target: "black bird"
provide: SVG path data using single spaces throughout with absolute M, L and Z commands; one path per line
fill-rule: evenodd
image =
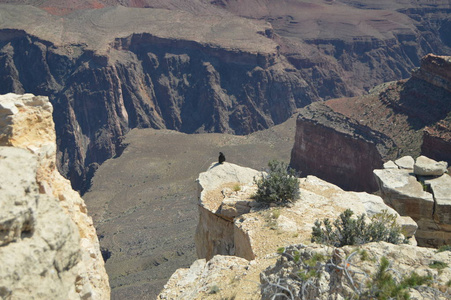
M 218 160 L 219 164 L 221 164 L 226 160 L 224 154 L 221 152 L 219 152 L 219 156 Z

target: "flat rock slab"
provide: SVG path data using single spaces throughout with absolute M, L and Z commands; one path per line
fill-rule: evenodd
M 411 171 L 414 167 L 415 162 L 413 158 L 410 156 L 405 156 L 401 158 L 400 158 L 395 161 L 395 164 L 401 169 L 411 169 Z
M 416 221 L 422 218 L 431 218 L 433 212 L 434 200 L 432 194 L 424 191 L 422 185 L 417 181 L 415 176 L 407 170 L 399 169 L 385 169 L 381 170 L 373 170 L 381 190 L 383 199 L 394 207 L 397 212 L 401 215 L 411 216 Z

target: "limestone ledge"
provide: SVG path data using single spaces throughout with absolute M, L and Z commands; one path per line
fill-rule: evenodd
M 109 299 L 110 295 L 109 284 L 95 229 L 91 218 L 87 213 L 87 208 L 82 198 L 71 187 L 70 182 L 61 176 L 56 167 L 56 142 L 54 125 L 52 117 L 53 108 L 47 97 L 37 96 L 30 94 L 18 95 L 14 94 L 0 95 L 0 146 L 7 146 L 12 149 L 21 148 L 27 150 L 36 161 L 36 167 L 34 178 L 40 197 L 44 200 L 37 202 L 41 205 L 46 206 L 41 202 L 57 200 L 58 205 L 70 219 L 73 225 L 68 225 L 78 229 L 74 236 L 78 245 L 71 245 L 72 251 L 76 251 L 80 257 L 78 264 L 81 264 L 73 279 L 66 278 L 71 281 L 76 293 L 70 297 L 59 295 L 62 299 L 73 299 L 77 294 L 80 298 L 101 299 Z M 13 237 L 9 237 L 4 240 L 12 246 L 20 241 L 25 241 L 20 233 L 20 230 L 27 232 L 26 227 L 17 225 L 14 230 Z M 25 220 L 23 224 L 35 224 L 40 225 L 40 221 L 33 221 L 36 213 L 32 213 L 34 209 L 28 208 L 23 210 L 21 218 Z M 51 225 L 56 232 L 60 229 L 55 222 Z M 16 299 L 15 290 L 10 290 L 12 299 Z M 41 274 L 45 278 L 45 274 L 50 274 L 52 270 L 48 270 Z M 52 290 L 44 285 L 40 288 Z M 2 271 L 0 276 L 6 276 Z M 0 282 L 7 277 L 1 277 Z M 15 202 L 22 200 L 16 198 Z M 50 239 L 48 243 L 55 242 Z

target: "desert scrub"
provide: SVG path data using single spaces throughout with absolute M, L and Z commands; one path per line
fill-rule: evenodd
M 451 251 L 451 245 L 443 245 L 439 247 L 437 251 L 438 252 Z
M 408 290 L 409 288 L 429 284 L 432 280 L 432 276 L 421 276 L 414 272 L 413 272 L 408 276 L 403 276 L 400 280 L 396 280 L 392 273 L 388 259 L 383 256 L 380 261 L 379 267 L 377 272 L 371 276 L 371 279 L 366 282 L 367 290 L 360 295 L 359 299 L 411 299 Z
M 359 299 L 363 300 L 376 299 L 409 299 L 409 288 L 424 287 L 432 283 L 432 275 L 421 276 L 414 272 L 402 273 L 389 263 L 387 258 L 383 256 L 379 259 L 364 250 L 355 248 L 349 254 L 336 248 L 326 250 L 319 248 L 315 250 L 303 245 L 292 245 L 285 248 L 280 248 L 276 251 L 280 256 L 276 265 L 265 270 L 261 277 L 261 290 L 263 299 L 314 299 L 323 298 L 327 293 L 332 300 L 332 295 L 339 295 L 345 299 Z M 365 265 L 375 265 L 369 271 L 365 271 Z M 440 295 L 439 291 L 434 289 L 434 295 Z M 326 291 L 329 285 L 330 290 Z
M 365 223 L 365 214 L 352 218 L 353 214 L 353 210 L 347 209 L 332 223 L 327 218 L 322 221 L 316 220 L 312 229 L 311 241 L 313 242 L 340 247 L 347 245 L 359 245 L 371 242 L 383 241 L 395 244 L 406 242 L 406 240 L 401 233 L 401 227 L 396 224 L 396 216 L 388 214 L 386 210 L 371 217 L 371 222 Z
M 297 200 L 299 196 L 299 184 L 294 170 L 288 167 L 286 163 L 273 160 L 268 163 L 269 168 L 269 172 L 258 179 L 254 179 L 255 182 L 258 188 L 255 197 L 257 202 L 268 204 L 274 203 L 280 205 L 286 205 Z

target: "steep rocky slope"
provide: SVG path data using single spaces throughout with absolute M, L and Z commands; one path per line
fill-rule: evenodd
M 0 267 L 0 297 L 7 299 L 110 299 L 110 289 L 95 229 L 91 218 L 87 213 L 86 205 L 77 192 L 72 189 L 68 180 L 63 178 L 56 169 L 56 148 L 54 124 L 52 120 L 52 107 L 47 97 L 40 96 L 8 94 L 0 97 L 0 168 L 1 184 L 0 191 L 1 197 L 0 208 L 0 259 L 2 263 Z
M 373 86 L 382 82 L 408 76 L 411 68 L 418 66 L 420 57 L 429 52 L 451 54 L 449 36 L 449 5 L 447 1 L 384 2 L 352 1 L 284 1 L 282 6 L 279 1 L 227 1 L 181 0 L 161 1 L 153 0 L 131 1 L 13 1 L 36 6 L 2 5 L 0 33 L 0 92 L 30 92 L 49 96 L 55 108 L 58 142 L 58 165 L 61 172 L 70 179 L 75 188 L 84 191 L 97 165 L 121 152 L 121 138 L 130 128 L 141 127 L 165 128 L 188 132 L 225 132 L 243 134 L 269 127 L 287 119 L 296 109 L 313 101 L 344 96 L 360 95 Z M 134 9 L 116 5 L 139 7 Z
M 305 174 L 316 174 L 349 189 L 374 190 L 374 182 L 368 187 L 368 183 L 372 181 L 371 174 L 373 168 L 381 168 L 384 161 L 406 155 L 417 157 L 422 153 L 434 159 L 450 161 L 449 127 L 451 107 L 451 99 L 449 70 L 451 70 L 450 57 L 444 56 L 427 55 L 422 59 L 420 68 L 413 71 L 411 79 L 383 84 L 373 89 L 369 95 L 359 97 L 334 99 L 302 109 L 298 118 L 297 138 L 293 148 L 291 164 Z M 377 150 L 377 159 L 367 157 L 359 158 L 364 152 L 360 151 L 362 142 Z M 309 131 L 310 134 L 322 134 L 322 138 L 310 138 L 303 132 L 305 127 L 310 127 L 315 123 L 321 123 L 322 127 L 314 128 Z M 343 131 L 343 123 L 358 124 L 346 132 Z M 373 134 L 362 137 L 358 135 L 360 127 Z M 349 161 L 342 158 L 344 152 L 353 159 Z M 354 179 L 356 174 L 368 174 L 360 179 Z M 333 119 L 340 115 L 338 122 Z M 317 153 L 310 157 L 310 153 Z M 381 141 L 380 136 L 385 136 Z M 332 145 L 331 140 L 335 141 Z

